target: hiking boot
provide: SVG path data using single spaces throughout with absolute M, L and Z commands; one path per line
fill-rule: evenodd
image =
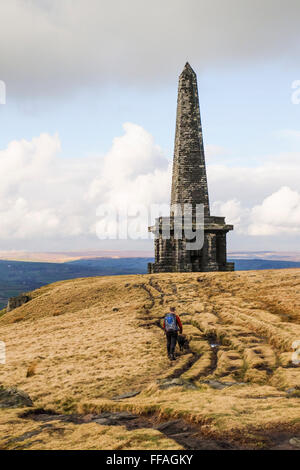
M 176 358 L 174 354 L 171 356 L 171 360 L 176 360 Z

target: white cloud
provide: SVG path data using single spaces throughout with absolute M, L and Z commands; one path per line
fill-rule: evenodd
M 261 156 L 253 160 L 257 162 L 254 166 L 238 166 L 222 164 L 211 164 L 207 166 L 209 188 L 210 192 L 211 200 L 225 201 L 237 198 L 244 207 L 260 204 L 263 199 L 269 195 L 275 192 L 283 186 L 287 185 L 293 190 L 297 190 L 299 186 L 300 162 L 300 152 L 280 153 L 280 154 Z
M 2 170 L 0 174 L 0 242 L 11 240 L 28 241 L 34 249 L 46 245 L 48 240 L 56 240 L 58 245 L 66 239 L 70 239 L 70 249 L 81 239 L 93 236 L 96 243 L 97 209 L 100 204 L 110 204 L 116 206 L 141 204 L 149 208 L 151 204 L 169 204 L 171 180 L 171 163 L 149 133 L 139 125 L 125 122 L 123 135 L 115 138 L 108 153 L 103 156 L 87 157 L 83 159 L 67 159 L 60 156 L 61 143 L 58 135 L 43 134 L 29 141 L 24 140 L 11 142 L 6 149 L 0 151 L 0 164 Z M 231 167 L 224 165 L 208 165 L 211 211 L 212 215 L 225 216 L 227 223 L 235 224 L 235 234 L 244 238 L 273 237 L 277 235 L 288 237 L 300 232 L 300 198 L 298 176 L 300 172 L 300 155 L 293 153 L 265 157 L 257 167 Z
M 236 199 L 232 199 L 225 202 L 217 201 L 213 202 L 212 207 L 212 215 L 219 216 L 226 216 L 226 222 L 229 224 L 233 224 L 236 231 L 242 231 L 242 222 L 246 217 L 246 215 L 249 211 L 242 207 L 241 202 Z
M 98 176 L 92 180 L 87 193 L 87 200 L 94 203 L 111 205 L 114 209 L 127 206 L 133 210 L 135 206 L 142 205 L 146 211 L 150 209 L 151 204 L 158 204 L 169 202 L 171 187 L 171 164 L 164 155 L 160 147 L 156 146 L 152 136 L 140 126 L 130 123 L 124 123 L 125 132 L 123 136 L 115 138 L 111 149 L 103 159 Z M 143 226 L 140 230 L 144 237 L 148 237 L 147 224 L 154 221 L 145 221 L 147 216 L 143 215 Z M 98 235 L 102 228 L 101 222 L 92 229 L 96 230 Z M 111 223 L 110 230 L 112 236 L 115 232 L 115 224 Z
M 279 237 L 284 235 L 287 237 L 300 233 L 300 192 L 291 189 L 287 186 L 283 186 L 278 190 L 264 198 L 260 204 L 254 205 L 243 206 L 240 201 L 236 199 L 223 202 L 219 201 L 214 202 L 212 206 L 215 215 L 226 215 L 226 219 L 227 223 L 234 224 L 236 233 L 243 236 L 260 237 L 274 236 Z
M 80 160 L 60 158 L 59 154 L 60 150 L 60 141 L 58 135 L 43 134 L 29 142 L 25 140 L 11 142 L 5 150 L 0 151 L 0 163 L 2 170 L 0 174 L 0 239 L 37 239 L 87 236 L 95 233 L 96 213 L 99 204 L 109 203 L 114 205 L 139 203 L 148 205 L 155 202 L 168 201 L 170 192 L 170 164 L 160 148 L 155 143 L 151 135 L 138 125 L 127 123 L 124 126 L 124 135 L 114 139 L 111 149 L 104 157 L 100 156 Z
M 33 236 L 42 238 L 47 237 L 55 237 L 58 233 L 60 221 L 55 209 L 51 208 L 43 208 L 37 209 L 31 208 L 26 200 L 22 198 L 19 198 L 10 202 L 8 209 L 1 212 L 1 217 L 3 222 L 1 232 L 2 237 L 7 238 L 14 238 L 12 237 L 23 239 L 29 238 Z
M 208 165 L 208 178 L 213 214 L 226 216 L 226 222 L 234 224 L 235 228 L 234 237 L 238 236 L 242 237 L 250 243 L 249 237 L 258 239 L 256 249 L 261 248 L 262 238 L 270 240 L 275 238 L 279 241 L 281 235 L 281 247 L 286 247 L 284 240 L 293 238 L 300 230 L 299 190 L 300 152 L 286 152 L 273 155 L 262 156 L 252 160 L 258 162 L 255 166 L 250 167 L 221 164 L 214 164 Z
M 89 200 L 94 200 L 100 197 L 100 202 L 107 202 L 117 204 L 126 202 L 129 204 L 139 201 L 143 203 L 159 202 L 164 199 L 168 200 L 170 192 L 169 163 L 159 146 L 155 145 L 153 137 L 140 126 L 130 123 L 126 123 L 123 125 L 125 132 L 123 136 L 115 138 L 111 149 L 101 163 L 101 170 L 99 167 L 99 176 L 92 180 L 88 193 Z
M 300 193 L 297 191 L 292 191 L 289 187 L 285 186 L 263 200 L 262 204 L 254 206 L 251 211 L 250 224 L 248 228 L 248 233 L 251 235 L 276 235 L 300 233 Z
M 51 136 L 47 134 L 43 134 L 29 142 L 25 140 L 11 142 L 5 150 L 0 151 L 0 162 L 2 170 L 0 174 L 0 238 L 4 239 L 8 238 L 25 239 L 37 237 L 41 238 L 74 235 L 81 233 L 83 229 L 78 227 L 78 219 L 83 208 L 82 199 L 83 191 L 80 183 L 84 182 L 84 173 L 82 173 L 79 182 L 76 170 L 77 161 L 72 161 L 66 164 L 63 160 L 59 158 L 60 142 L 58 135 Z
M 55 154 L 60 151 L 60 144 L 58 135 L 52 136 L 44 134 L 37 138 L 33 138 L 31 142 L 25 140 L 17 141 L 12 141 L 5 150 L 0 151 L 1 170 L 0 175 L 0 196 L 1 194 L 0 204 L 3 204 L 3 197 L 12 197 L 21 192 L 23 188 L 27 185 L 29 181 L 34 182 L 38 180 L 45 172 L 53 168 L 54 158 Z

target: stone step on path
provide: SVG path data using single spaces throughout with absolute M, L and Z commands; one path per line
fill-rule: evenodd
M 216 380 L 204 380 L 200 382 L 206 384 L 209 386 L 214 389 L 221 390 L 227 387 L 238 385 L 242 386 L 247 385 L 245 382 L 223 382 Z
M 6 388 L 0 386 L 0 408 L 11 408 L 28 407 L 32 407 L 33 403 L 31 399 L 27 393 L 14 387 L 10 387 Z
M 200 428 L 181 419 L 157 422 L 157 416 L 148 416 L 136 415 L 130 412 L 125 411 L 115 412 L 103 412 L 99 414 L 79 415 L 80 414 L 65 415 L 57 414 L 53 411 L 38 409 L 34 410 L 30 410 L 19 416 L 22 418 L 47 423 L 47 427 L 51 429 L 51 421 L 55 421 L 52 426 L 57 426 L 57 421 L 62 422 L 71 422 L 79 425 L 85 423 L 95 423 L 104 426 L 123 426 L 128 430 L 132 430 L 144 428 L 150 428 L 159 431 L 167 437 L 175 441 L 186 450 L 204 450 L 209 449 L 213 450 L 232 449 L 239 448 L 228 443 L 205 438 L 201 434 Z M 34 434 L 37 435 L 44 430 L 45 424 Z
M 292 446 L 300 449 L 300 437 L 296 438 L 298 437 L 294 437 L 289 440 L 289 444 L 292 445 Z
M 141 391 L 131 391 L 124 394 L 117 396 L 113 397 L 112 400 L 117 401 L 125 399 L 134 397 L 141 393 Z
M 128 430 L 147 428 L 155 429 L 176 442 L 186 450 L 228 450 L 257 449 L 255 443 L 251 442 L 241 444 L 218 439 L 208 438 L 201 433 L 201 425 L 193 424 L 182 419 L 178 419 L 159 421 L 156 415 L 148 416 L 136 415 L 128 411 L 112 412 L 107 411 L 99 414 L 95 414 L 81 415 L 77 414 L 69 415 L 56 414 L 53 410 L 31 409 L 18 416 L 24 419 L 30 419 L 43 423 L 40 427 L 32 432 L 28 432 L 14 438 L 14 442 L 19 443 L 32 437 L 36 437 L 40 433 L 46 428 L 54 431 L 61 428 L 57 428 L 59 422 L 71 422 L 78 425 L 92 422 L 104 426 L 123 426 Z M 299 450 L 300 446 L 300 436 L 295 436 L 294 434 L 278 430 L 275 432 L 257 432 L 257 438 L 265 443 L 264 449 L 279 450 Z M 27 442 L 26 448 L 30 447 L 30 442 Z

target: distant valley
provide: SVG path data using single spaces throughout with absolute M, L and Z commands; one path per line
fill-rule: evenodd
M 48 262 L 39 262 L 0 260 L 0 309 L 6 306 L 8 298 L 18 295 L 19 293 L 31 291 L 43 285 L 63 280 L 86 277 L 116 275 L 143 274 L 147 273 L 147 263 L 154 260 L 150 257 L 132 257 L 124 258 L 99 257 L 87 259 L 79 259 L 72 261 L 60 263 Z M 267 259 L 261 259 L 258 257 L 253 259 L 241 259 L 233 258 L 228 260 L 235 262 L 235 269 L 239 271 L 271 269 L 300 268 L 300 261 L 294 261 Z

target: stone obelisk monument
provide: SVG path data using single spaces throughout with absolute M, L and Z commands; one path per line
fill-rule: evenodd
M 224 217 L 211 216 L 210 211 L 207 180 L 198 93 L 196 74 L 187 62 L 179 78 L 176 125 L 171 198 L 170 216 L 156 219 L 155 226 L 149 227 L 149 231 L 155 234 L 155 262 L 148 264 L 148 273 L 171 272 L 230 271 L 234 271 L 234 263 L 228 263 L 226 257 L 226 233 L 233 229 L 233 225 L 226 225 Z M 194 218 L 196 207 L 202 206 L 204 216 L 202 221 L 203 241 L 201 248 L 191 249 L 189 245 L 189 241 L 184 234 L 184 221 L 183 223 L 182 236 L 175 235 L 174 230 L 176 223 L 176 208 L 181 207 L 183 212 L 186 206 L 190 206 Z M 166 237 L 165 229 L 168 225 L 170 236 Z

